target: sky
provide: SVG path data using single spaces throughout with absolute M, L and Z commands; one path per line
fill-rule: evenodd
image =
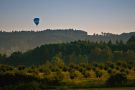
M 55 29 L 77 29 L 86 31 L 89 34 L 105 32 L 111 32 L 109 33 L 119 34 L 125 32 L 134 32 L 135 30 L 135 0 L 0 0 L 0 30 L 5 31 L 23 31 L 21 30 L 27 31 L 31 30 L 38 31 L 36 30 Z M 34 17 L 40 17 L 40 22 L 38 26 L 36 26 L 33 22 Z

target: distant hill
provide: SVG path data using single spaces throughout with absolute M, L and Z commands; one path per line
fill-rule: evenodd
M 0 32 L 0 52 L 5 53 L 11 53 L 15 51 L 24 51 L 34 48 L 43 44 L 60 43 L 73 41 L 78 40 L 82 40 L 86 38 L 87 36 L 87 32 L 86 32 L 79 30 L 74 30 L 70 29 L 64 30 L 51 30 L 47 29 L 47 30 L 35 32 L 33 31 L 24 31 L 16 32 L 18 31 L 14 32 Z
M 32 49 L 36 47 L 44 44 L 61 43 L 74 41 L 79 40 L 87 40 L 95 42 L 97 41 L 98 42 L 102 41 L 109 42 L 107 41 L 112 40 L 113 44 L 116 40 L 123 40 L 125 42 L 133 35 L 135 35 L 135 32 L 125 33 L 118 35 L 107 33 L 102 33 L 102 35 L 88 35 L 87 32 L 80 30 L 67 29 L 59 30 L 53 30 L 47 29 L 47 30 L 35 32 L 33 31 L 23 31 L 7 32 L 0 32 L 0 53 L 4 53 L 9 54 L 15 51 L 26 51 Z
M 132 36 L 127 42 L 129 43 L 124 44 L 120 42 L 113 44 L 109 42 L 107 43 L 98 43 L 90 42 L 85 40 L 81 40 L 68 43 L 50 44 L 48 44 L 42 45 L 33 49 L 23 53 L 21 52 L 15 52 L 11 54 L 11 55 L 7 57 L 4 55 L 0 54 L 0 63 L 2 64 L 19 65 L 24 65 L 28 66 L 37 65 L 43 64 L 49 62 L 55 63 L 55 60 L 59 62 L 60 63 L 61 61 L 65 63 L 65 64 L 78 63 L 76 64 L 83 63 L 101 62 L 111 61 L 110 60 L 115 62 L 120 60 L 123 61 L 134 61 L 135 59 L 135 36 Z
M 111 39 L 112 43 L 116 43 L 116 41 L 121 41 L 121 40 L 125 43 L 126 43 L 128 39 L 132 36 L 135 36 L 135 32 L 123 33 L 118 35 L 118 34 L 107 33 L 103 33 L 103 31 L 101 35 L 96 34 L 90 35 L 87 36 L 87 39 L 94 42 L 96 42 L 94 41 L 98 42 L 102 41 L 109 42 Z

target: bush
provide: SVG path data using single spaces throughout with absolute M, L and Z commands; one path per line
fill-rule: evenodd
M 96 77 L 98 78 L 102 77 L 103 73 L 100 71 L 95 71 Z
M 74 70 L 76 71 L 70 72 L 70 79 L 75 79 L 83 77 L 82 76 L 82 74 L 78 71 Z
M 61 85 L 62 81 L 63 81 L 64 77 L 63 73 L 60 71 L 55 72 L 50 78 L 50 76 L 46 77 L 45 77 L 43 81 L 49 86 L 56 86 Z
M 106 82 L 108 86 L 118 86 L 125 85 L 127 82 L 127 76 L 125 74 L 121 73 L 117 73 L 117 74 L 112 75 L 108 78 L 107 82 Z
M 92 74 L 88 71 L 85 71 L 83 74 L 85 78 L 89 78 L 91 75 Z
M 46 74 L 44 75 L 49 75 L 51 72 L 51 70 L 47 67 L 40 67 L 39 70 L 39 72 Z
M 29 75 L 24 75 L 26 74 L 19 72 L 15 72 L 17 73 L 0 73 L 0 87 L 3 86 L 12 85 L 13 84 L 17 84 L 21 82 L 22 83 L 23 82 L 27 82 L 27 83 L 31 81 L 36 80 L 37 82 L 38 79 L 34 77 Z

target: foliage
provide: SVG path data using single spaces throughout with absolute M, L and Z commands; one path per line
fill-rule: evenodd
M 19 89 L 19 90 L 23 89 L 36 90 L 44 90 L 47 88 L 52 88 L 53 86 L 53 90 L 56 86 L 69 85 L 77 85 L 84 82 L 85 83 L 87 82 L 86 86 L 96 86 L 101 85 L 106 86 L 134 86 L 135 64 L 135 51 L 133 46 L 129 42 L 133 43 L 133 39 L 128 41 L 128 43 L 124 44 L 125 43 L 121 42 L 114 44 L 110 41 L 107 43 L 99 42 L 101 43 L 94 43 L 87 41 L 77 41 L 68 43 L 43 45 L 32 50 L 23 53 L 21 52 L 15 52 L 11 54 L 8 58 L 5 54 L 0 54 L 0 88 L 4 89 L 15 90 Z M 95 85 L 94 82 L 99 82 L 100 80 L 102 84 L 97 83 Z M 106 84 L 103 83 L 106 82 Z M 93 82 L 92 84 L 90 83 Z
M 63 68 L 63 61 L 65 64 L 69 64 L 73 63 L 77 64 L 84 63 L 90 63 L 94 61 L 100 62 L 104 62 L 109 60 L 114 61 L 122 60 L 127 61 L 134 61 L 135 57 L 135 51 L 133 43 L 135 42 L 133 38 L 133 41 L 131 36 L 131 39 L 129 39 L 128 43 L 124 44 L 125 43 L 120 42 L 116 44 L 111 43 L 111 41 L 110 41 L 107 43 L 96 43 L 88 41 L 81 41 L 81 40 L 68 43 L 55 44 L 51 44 L 43 45 L 34 49 L 28 51 L 23 53 L 21 52 L 15 52 L 13 53 L 8 57 L 5 56 L 0 54 L 0 63 L 6 64 L 19 65 L 24 65 L 28 66 L 33 65 L 39 65 L 48 61 L 50 61 L 57 65 L 54 66 L 61 67 L 62 70 Z M 132 44 L 129 43 L 132 42 Z
M 67 65 L 63 64 L 63 69 L 60 68 L 62 67 L 57 67 L 58 70 L 52 70 L 51 66 L 52 67 L 55 67 L 53 61 L 52 63 L 48 62 L 48 64 L 44 64 L 36 66 L 27 67 L 21 66 L 14 66 L 1 64 L 0 67 L 0 88 L 4 88 L 12 90 L 12 89 L 15 90 L 19 89 L 19 90 L 23 89 L 36 90 L 34 89 L 40 90 L 48 88 L 54 88 L 58 86 L 64 86 L 62 85 L 68 86 L 69 84 L 69 86 L 73 84 L 72 82 L 73 82 L 77 85 L 78 82 L 85 83 L 87 84 L 83 86 L 85 86 L 89 85 L 91 87 L 97 87 L 101 85 L 106 86 L 134 86 L 134 78 L 130 79 L 128 78 L 135 75 L 135 71 L 134 70 L 135 66 L 135 62 L 131 61 L 119 61 L 117 62 L 111 62 L 99 63 L 89 64 L 85 63 L 77 64 L 69 64 Z M 103 84 L 98 83 L 94 84 L 94 83 L 95 82 L 100 82 Z M 107 84 L 104 84 L 105 80 L 107 80 L 106 83 Z M 104 69 L 105 66 L 108 69 Z M 130 70 L 129 68 L 130 65 Z M 92 82 L 93 82 L 93 83 L 89 83 Z M 101 68 L 102 66 L 102 70 Z
M 125 74 L 121 73 L 117 73 L 117 74 L 112 75 L 108 78 L 107 83 L 108 86 L 118 86 L 121 85 L 119 86 L 124 85 L 127 83 L 127 76 Z
M 103 72 L 99 71 L 94 72 L 96 73 L 96 77 L 98 78 L 102 77 L 102 73 Z

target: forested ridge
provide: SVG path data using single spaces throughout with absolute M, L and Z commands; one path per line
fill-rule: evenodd
M 53 44 L 47 44 L 37 47 L 36 48 L 23 53 L 19 51 L 17 52 L 12 53 L 10 56 L 6 56 L 5 54 L 1 54 L 0 56 L 1 58 L 0 62 L 4 64 L 21 65 L 31 65 L 29 66 L 45 63 L 48 61 L 52 61 L 54 59 L 52 58 L 58 57 L 62 59 L 66 64 L 73 63 L 77 63 L 75 64 L 82 63 L 98 62 L 102 62 L 110 60 L 111 61 L 116 61 L 120 60 L 127 61 L 134 61 L 135 59 L 135 47 L 134 36 L 133 36 L 126 42 L 128 43 L 124 43 L 121 41 L 116 41 L 116 43 L 115 44 L 111 42 L 111 39 L 108 43 L 104 42 L 97 42 L 83 41 L 81 40 L 67 43 Z
M 7 32 L 1 31 L 0 34 L 0 53 L 7 53 L 5 54 L 9 55 L 13 52 L 18 51 L 23 51 L 23 52 L 37 47 L 46 44 L 63 43 L 72 42 L 70 41 L 84 40 L 88 40 L 92 42 L 98 42 L 102 41 L 107 42 L 110 40 L 114 43 L 117 41 L 121 41 L 122 40 L 125 44 L 129 38 L 133 35 L 135 35 L 135 32 L 124 33 L 117 35 L 118 34 L 106 33 L 102 32 L 100 35 L 96 34 L 90 35 L 89 36 L 87 32 L 81 30 L 67 29 L 59 29 L 55 30 L 47 29 L 48 30 L 38 31 L 17 31 Z
M 67 29 L 63 30 L 57 29 L 59 30 L 54 30 L 46 29 L 48 30 L 40 31 L 20 31 L 4 32 L 0 32 L 0 52 L 2 53 L 11 54 L 12 52 L 19 51 L 26 51 L 32 49 L 36 47 L 44 44 L 59 43 L 68 42 L 78 40 L 84 40 L 86 38 L 87 34 L 87 32 L 79 30 Z

